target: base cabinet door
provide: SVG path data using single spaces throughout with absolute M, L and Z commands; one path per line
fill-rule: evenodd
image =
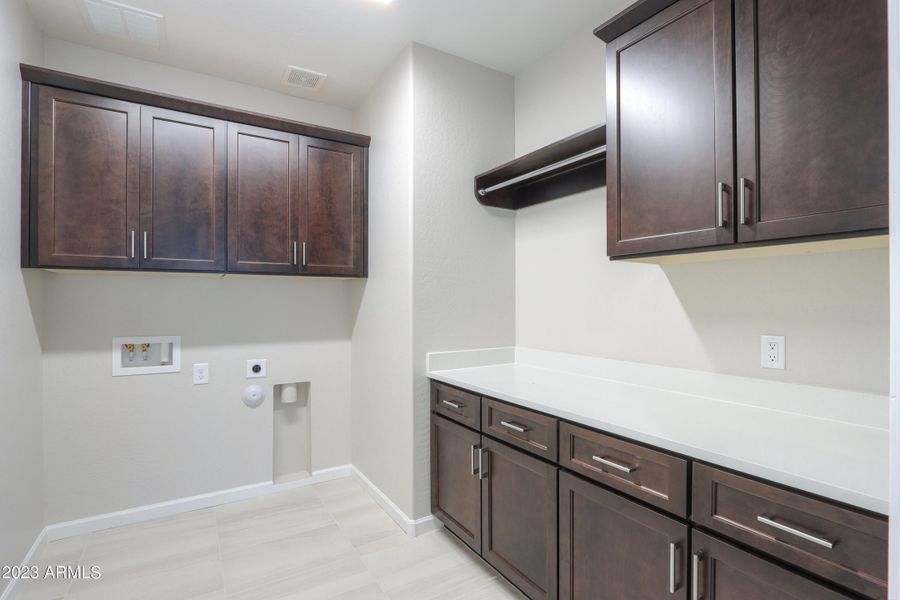
M 34 149 L 32 193 L 36 193 L 36 231 L 32 231 L 33 255 L 40 267 L 138 268 L 137 239 L 139 208 L 139 105 L 47 86 L 36 86 L 32 110 L 37 143 Z
M 482 557 L 533 600 L 548 600 L 557 598 L 557 467 L 485 437 L 482 437 L 483 466 L 482 501 Z
M 225 122 L 213 119 L 151 107 L 141 107 L 141 252 L 141 268 L 192 271 L 225 271 L 226 152 Z
M 436 414 L 431 415 L 431 496 L 432 514 L 445 524 L 447 528 L 477 552 L 481 553 L 481 482 L 477 471 L 476 458 L 480 442 L 480 434 Z
M 687 569 L 689 530 L 687 526 L 606 489 L 562 471 L 559 480 L 559 598 L 566 600 L 617 600 L 630 599 L 653 600 L 658 599 L 687 600 L 689 581 Z
M 705 600 L 852 600 L 855 596 L 847 595 L 828 588 L 772 562 L 739 549 L 730 544 L 695 530 L 692 536 L 692 569 L 697 589 L 693 597 Z

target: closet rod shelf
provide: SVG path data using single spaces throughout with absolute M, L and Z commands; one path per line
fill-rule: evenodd
M 590 128 L 558 141 L 476 176 L 474 180 L 476 200 L 487 206 L 511 209 L 516 209 L 551 200 L 605 185 L 606 181 L 605 161 L 606 157 L 606 128 L 604 124 Z

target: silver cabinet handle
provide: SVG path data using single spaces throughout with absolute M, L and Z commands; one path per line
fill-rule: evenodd
M 677 591 L 676 578 L 676 555 L 678 547 L 678 544 L 674 542 L 669 542 L 669 594 L 673 594 Z
M 739 193 L 738 200 L 739 204 L 738 209 L 738 224 L 747 224 L 746 211 L 746 200 L 747 180 L 744 178 L 739 178 Z
M 458 403 L 447 400 L 442 400 L 442 403 L 455 409 L 461 409 L 462 405 L 458 404 Z
M 476 451 L 480 448 L 476 445 L 471 445 L 471 468 L 470 472 L 473 476 L 477 474 L 476 467 Z
M 133 260 L 136 256 L 136 234 L 135 230 L 131 230 L 131 251 L 130 253 Z
M 516 431 L 520 433 L 525 433 L 529 428 L 525 426 L 520 425 L 513 422 L 503 421 L 501 419 L 500 424 L 509 429 Z
M 304 241 L 302 244 L 302 266 L 306 267 L 307 263 L 307 242 Z
M 478 476 L 479 480 L 484 479 L 487 475 L 485 467 L 485 455 L 488 453 L 483 448 L 479 447 L 478 449 Z M 489 456 L 488 458 L 488 464 L 489 462 Z
M 297 265 L 298 252 L 298 244 L 295 240 L 292 244 L 292 263 L 293 265 Z
M 148 232 L 144 230 L 143 235 L 143 258 L 146 260 L 148 257 Z
M 692 575 L 693 587 L 692 600 L 699 600 L 703 597 L 700 591 L 701 585 L 702 583 L 700 579 L 700 564 L 703 559 L 703 555 L 694 553 L 692 556 Z
M 717 227 L 723 227 L 725 224 L 724 203 L 725 191 L 725 183 L 721 181 L 717 183 Z
M 812 535 L 787 525 L 778 522 L 764 515 L 757 516 L 757 521 L 810 542 L 817 544 L 828 549 L 833 549 L 835 543 L 826 539 Z
M 594 455 L 590 458 L 595 461 L 604 465 L 626 473 L 631 473 L 637 470 L 637 467 L 629 467 L 606 458 Z

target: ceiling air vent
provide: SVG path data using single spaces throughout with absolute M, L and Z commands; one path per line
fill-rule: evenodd
M 286 70 L 281 83 L 294 87 L 316 90 L 322 86 L 328 75 L 322 73 L 289 65 Z
M 86 18 L 90 26 L 97 34 L 130 40 L 139 43 L 157 47 L 161 46 L 164 29 L 164 17 L 159 14 L 108 0 L 84 0 L 83 4 Z

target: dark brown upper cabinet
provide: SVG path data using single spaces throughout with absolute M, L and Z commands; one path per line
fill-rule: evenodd
M 141 137 L 140 252 L 142 268 L 189 271 L 222 271 L 225 266 L 225 241 L 226 159 L 225 122 L 213 119 L 146 106 L 141 108 Z
M 299 273 L 299 225 L 300 205 L 298 135 L 291 134 L 244 125 L 230 124 L 228 134 L 229 160 L 229 251 L 228 270 L 238 272 L 265 273 Z
M 364 182 L 366 175 L 365 154 L 360 146 L 305 137 L 300 139 L 300 191 L 301 273 L 313 275 L 366 276 Z
M 20 65 L 23 77 L 22 267 L 35 267 L 224 272 L 353 277 L 367 276 L 367 170 L 368 136 L 212 105 L 34 67 Z
M 32 208 L 36 217 L 32 222 L 31 251 L 39 267 L 138 268 L 137 239 L 139 220 L 140 107 L 134 104 L 46 86 L 35 86 L 32 95 L 32 159 L 31 186 L 34 192 Z
M 733 243 L 734 237 L 730 207 L 733 185 L 733 141 L 731 0 L 683 0 L 611 42 L 607 48 L 608 145 L 607 150 L 608 253 L 613 256 L 676 250 Z
M 735 0 L 736 85 L 738 205 L 738 241 L 745 242 L 880 229 L 888 226 L 888 166 L 887 3 L 883 0 Z
M 608 254 L 612 257 L 659 254 L 707 248 L 878 233 L 887 229 L 887 76 L 886 3 L 882 0 L 685 0 L 642 0 L 594 32 L 607 42 Z

